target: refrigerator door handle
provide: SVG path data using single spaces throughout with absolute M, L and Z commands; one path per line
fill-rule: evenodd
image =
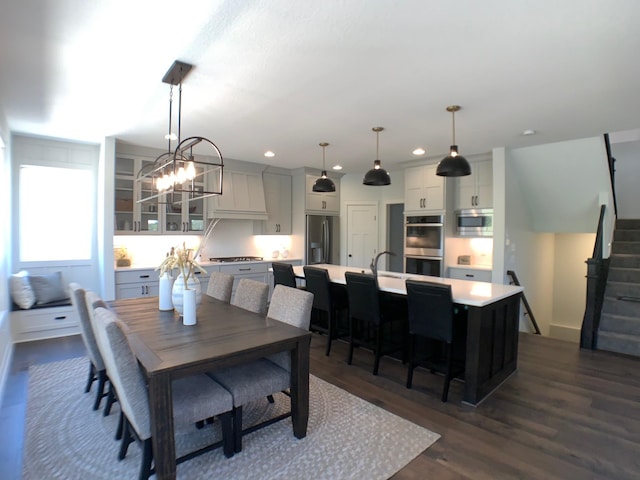
M 328 251 L 329 247 L 329 235 L 328 222 L 325 218 L 322 223 L 322 255 L 323 253 L 322 263 L 328 264 L 329 253 Z

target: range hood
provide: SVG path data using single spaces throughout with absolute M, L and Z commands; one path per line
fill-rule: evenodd
M 224 170 L 222 195 L 209 198 L 208 210 L 208 218 L 259 220 L 267 220 L 268 216 L 266 209 L 263 181 L 261 173 L 233 171 Z

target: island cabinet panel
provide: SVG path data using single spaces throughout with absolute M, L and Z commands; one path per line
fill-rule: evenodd
M 510 376 L 517 367 L 519 313 L 521 294 L 519 293 L 480 308 L 471 306 L 468 308 L 465 385 L 464 394 L 464 402 L 476 405 Z

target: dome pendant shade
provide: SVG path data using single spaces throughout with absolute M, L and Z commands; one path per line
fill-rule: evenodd
M 380 160 L 374 160 L 374 167 L 365 174 L 363 181 L 363 185 L 374 186 L 385 186 L 391 184 L 390 177 L 389 173 L 384 169 L 380 166 Z
M 335 192 L 336 188 L 334 183 L 331 179 L 327 177 L 327 173 L 323 169 L 321 177 L 316 180 L 312 188 L 312 192 L 320 192 L 324 193 L 331 192 Z
M 376 159 L 373 168 L 367 171 L 363 179 L 363 184 L 369 186 L 385 186 L 391 184 L 390 176 L 388 172 L 382 168 L 379 158 L 379 132 L 383 131 L 384 127 L 373 127 L 372 129 L 376 134 Z
M 466 159 L 462 156 L 457 154 L 457 146 L 452 144 L 449 156 L 445 157 L 438 165 L 435 173 L 440 176 L 449 176 L 453 177 L 466 176 L 471 174 L 471 170 L 470 165 Z
M 456 177 L 471 175 L 471 167 L 467 160 L 462 156 L 458 154 L 458 147 L 455 143 L 455 112 L 459 111 L 461 107 L 457 105 L 451 105 L 445 109 L 452 114 L 452 144 L 450 148 L 450 154 L 439 163 L 436 170 L 436 174 L 440 176 L 451 177 Z
M 336 188 L 334 183 L 331 179 L 327 177 L 327 173 L 325 167 L 325 148 L 330 144 L 323 142 L 319 144 L 323 150 L 323 169 L 320 178 L 317 179 L 312 187 L 312 191 L 315 192 L 324 193 L 335 192 Z

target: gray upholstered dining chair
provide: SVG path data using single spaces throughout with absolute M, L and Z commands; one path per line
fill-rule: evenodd
M 269 289 L 268 284 L 249 279 L 241 279 L 238 283 L 234 296 L 231 302 L 234 305 L 252 312 L 262 314 L 264 315 L 267 311 L 267 304 Z
M 139 478 L 146 479 L 151 475 L 152 453 L 151 423 L 148 392 L 144 376 L 130 347 L 125 334 L 127 328 L 114 313 L 99 306 L 93 314 L 99 330 L 98 341 L 104 342 L 105 362 L 110 377 L 117 391 L 120 405 L 124 415 L 124 429 L 121 447 L 118 458 L 123 459 L 134 436 L 141 442 L 143 452 Z M 229 457 L 233 455 L 232 398 L 229 392 L 209 377 L 203 374 L 177 379 L 172 382 L 174 424 L 189 425 L 212 416 L 218 416 L 221 422 L 223 437 L 223 447 L 225 456 Z M 176 460 L 177 464 L 191 456 L 188 455 Z
M 242 448 L 242 435 L 250 432 L 284 418 L 291 416 L 291 411 L 262 423 L 243 430 L 242 419 L 242 406 L 252 401 L 272 395 L 290 388 L 290 373 L 291 369 L 290 354 L 285 351 L 250 363 L 235 366 L 208 373 L 211 377 L 232 393 L 234 406 L 234 443 L 236 452 L 240 452 Z M 272 297 L 267 317 L 308 330 L 313 300 L 313 294 L 302 290 L 281 285 L 276 285 Z
M 230 303 L 232 294 L 232 290 L 234 279 L 233 275 L 222 272 L 211 272 L 206 294 L 210 296 L 226 303 Z
M 100 406 L 101 401 L 105 395 L 105 385 L 107 385 L 108 379 L 103 359 L 98 347 L 85 298 L 86 294 L 85 290 L 77 283 L 73 282 L 69 284 L 72 303 L 79 317 L 81 336 L 88 356 L 90 361 L 89 366 L 89 373 L 87 383 L 85 389 L 85 393 L 89 392 L 92 386 L 93 382 L 97 380 L 97 390 L 93 410 L 97 410 Z

